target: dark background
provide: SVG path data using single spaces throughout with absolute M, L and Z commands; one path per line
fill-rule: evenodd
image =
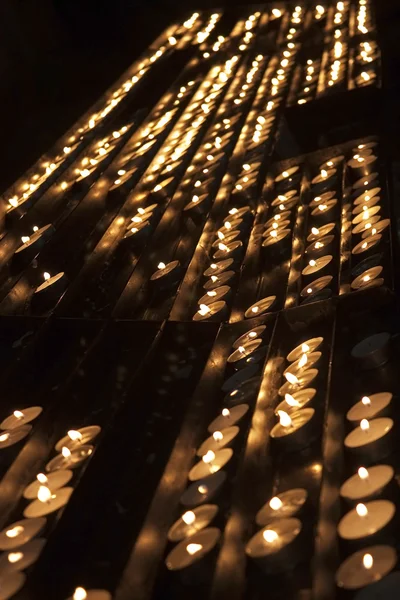
M 167 25 L 193 9 L 246 3 L 242 1 L 184 0 L 147 0 L 141 3 L 134 0 L 1 0 L 0 5 L 0 129 L 3 141 L 2 159 L 0 163 L 0 191 L 3 191 L 66 131 Z M 397 109 L 400 65 L 400 3 L 396 0 L 380 0 L 376 5 L 379 35 L 384 55 L 384 82 L 388 95 L 386 99 L 392 117 L 391 128 L 398 128 L 399 118 Z

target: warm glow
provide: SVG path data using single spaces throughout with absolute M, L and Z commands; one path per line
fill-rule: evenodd
M 273 510 L 278 510 L 282 508 L 283 504 L 281 500 L 277 497 L 275 497 L 270 500 L 269 505 Z
M 273 10 L 272 8 L 272 13 L 274 17 L 279 18 L 281 15 L 282 14 L 280 10 L 276 8 L 274 8 Z
M 23 533 L 24 529 L 24 527 L 20 526 L 16 526 L 11 529 L 10 529 L 5 532 L 6 536 L 10 538 L 14 538 L 18 536 Z
M 204 316 L 208 314 L 212 310 L 205 304 L 200 304 L 200 306 L 198 312 L 201 316 Z
M 193 555 L 197 553 L 202 550 L 203 546 L 201 544 L 191 543 L 192 544 L 188 544 L 186 548 L 187 552 L 191 555 Z
M 365 504 L 359 503 L 358 505 L 357 503 L 356 510 L 357 513 L 360 517 L 364 517 L 368 515 L 368 510 Z
M 276 541 L 278 538 L 279 537 L 276 531 L 272 530 L 267 530 L 263 532 L 263 536 L 264 540 L 268 543 L 272 543 Z
M 224 436 L 223 436 L 222 432 L 218 431 L 217 431 L 213 433 L 213 439 L 218 442 L 222 441 Z
M 277 413 L 279 417 L 280 421 L 280 425 L 283 427 L 290 427 L 292 424 L 292 420 L 290 416 L 284 411 L 279 410 Z
M 50 279 L 51 275 L 47 272 L 44 272 L 43 276 L 46 281 Z
M 198 492 L 204 495 L 208 493 L 208 487 L 205 485 L 199 485 L 198 488 Z
M 240 353 L 244 353 L 245 351 L 245 347 L 241 346 L 240 347 L 239 345 L 238 350 Z
M 209 450 L 202 458 L 203 462 L 207 464 L 211 463 L 215 458 L 215 454 L 213 451 Z
M 366 406 L 367 406 L 371 405 L 371 401 L 369 397 L 365 396 L 361 399 L 362 404 Z
M 1 434 L 0 437 L 0 442 L 4 442 L 8 440 L 10 436 L 10 434 L 6 432 L 6 433 Z
M 317 264 L 315 260 L 311 259 L 309 262 L 309 265 L 312 267 L 316 266 L 316 264 Z
M 38 491 L 37 496 L 39 501 L 42 502 L 48 502 L 51 498 L 52 495 L 50 489 L 46 486 L 40 485 Z
M 298 367 L 300 368 L 304 367 L 307 363 L 308 361 L 307 354 L 304 353 L 300 359 L 298 363 Z
M 317 235 L 319 234 L 319 230 L 315 227 L 314 226 L 311 230 L 312 234 Z
M 38 473 L 40 474 L 37 474 L 36 479 L 43 485 L 44 485 L 48 483 L 48 479 L 46 475 L 42 473 Z
M 192 511 L 187 511 L 182 515 L 182 519 L 186 525 L 191 525 L 195 522 L 196 518 L 195 513 Z
M 295 385 L 299 384 L 299 380 L 296 375 L 293 374 L 289 372 L 287 372 L 286 374 L 285 372 L 285 377 L 290 384 Z
M 222 411 L 222 416 L 224 417 L 228 417 L 230 416 L 230 412 L 229 409 L 225 408 Z
M 364 480 L 368 479 L 369 475 L 369 474 L 368 470 L 364 467 L 360 467 L 358 470 L 358 475 L 360 478 L 360 479 Z
M 299 407 L 300 405 L 300 404 L 293 396 L 289 394 L 285 394 L 285 400 L 288 405 L 292 407 Z
M 19 561 L 23 558 L 24 554 L 21 552 L 10 552 L 7 557 L 9 562 L 13 564 L 17 563 Z
M 360 428 L 364 431 L 368 431 L 370 426 L 369 423 L 370 422 L 366 419 L 362 419 L 360 423 Z
M 363 565 L 365 569 L 370 569 L 373 567 L 373 563 L 374 563 L 372 555 L 367 553 L 363 557 Z
M 166 264 L 162 262 L 159 263 L 157 268 L 160 270 L 162 270 L 166 268 Z
M 22 411 L 16 410 L 13 413 L 14 417 L 19 420 L 23 419 L 24 417 L 24 413 Z
M 70 450 L 66 447 L 64 447 L 66 446 L 62 447 L 61 453 L 64 458 L 68 458 L 72 455 L 71 454 Z
M 82 434 L 78 431 L 74 430 L 70 430 L 67 434 L 69 438 L 73 441 L 77 441 L 81 442 L 82 438 Z
M 74 593 L 73 596 L 73 600 L 86 600 L 87 596 L 87 593 L 85 589 L 81 587 L 77 587 L 79 588 L 76 588 Z

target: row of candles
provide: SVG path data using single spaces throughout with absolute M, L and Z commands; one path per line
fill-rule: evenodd
M 0 575 L 1 595 L 4 600 L 12 597 L 24 586 L 26 579 L 24 571 L 32 566 L 38 559 L 46 543 L 45 537 L 40 537 L 47 525 L 47 516 L 59 512 L 69 501 L 74 490 L 69 484 L 73 477 L 73 470 L 79 468 L 92 454 L 94 449 L 93 440 L 99 435 L 101 428 L 97 426 L 88 426 L 75 430 L 71 430 L 55 444 L 57 454 L 45 465 L 45 473 L 39 473 L 34 480 L 23 490 L 23 497 L 30 502 L 23 510 L 23 518 L 9 525 L 0 532 L 0 548 L 3 552 L 0 557 Z M 1 423 L 0 449 L 15 445 L 27 436 L 32 430 L 32 423 L 42 414 L 42 407 L 32 406 L 21 410 L 16 410 Z M 69 600 L 111 600 L 111 595 L 103 590 L 89 590 L 79 587 Z
M 27 200 L 37 192 L 41 193 L 41 189 L 49 180 L 51 181 L 60 174 L 68 163 L 69 155 L 75 155 L 84 146 L 91 137 L 92 132 L 98 127 L 103 125 L 105 119 L 131 91 L 151 68 L 169 49 L 173 47 L 182 36 L 184 32 L 192 28 L 196 20 L 200 17 L 199 13 L 194 13 L 191 18 L 186 21 L 182 27 L 177 27 L 174 35 L 170 36 L 171 44 L 164 38 L 157 49 L 141 60 L 139 64 L 135 64 L 129 77 L 120 84 L 111 95 L 107 97 L 102 107 L 97 112 L 90 115 L 86 122 L 77 126 L 75 131 L 65 139 L 65 144 L 62 150 L 57 150 L 51 159 L 40 159 L 32 170 L 23 180 L 18 182 L 5 194 L 6 202 L 12 206 Z
M 354 84 L 358 87 L 362 87 L 370 85 L 376 82 L 378 76 L 377 67 L 378 69 L 379 51 L 378 46 L 371 33 L 373 30 L 373 23 L 371 7 L 369 0 L 359 0 L 357 8 L 356 19 L 357 26 L 355 33 L 361 38 L 357 46 L 354 61 Z
M 397 564 L 396 537 L 394 526 L 396 515 L 396 507 L 392 497 L 396 495 L 397 484 L 393 467 L 383 462 L 393 451 L 394 439 L 393 396 L 391 392 L 383 391 L 358 398 L 346 413 L 346 420 L 350 429 L 344 440 L 345 451 L 351 460 L 354 472 L 341 486 L 340 495 L 346 506 L 346 511 L 338 523 L 337 532 L 342 541 L 346 556 L 336 573 L 337 586 L 350 590 L 362 590 L 372 584 L 378 594 L 377 583 L 391 572 Z M 388 358 L 388 347 L 390 340 L 390 333 L 381 333 L 370 336 L 358 343 L 352 350 L 353 359 L 361 357 L 368 360 L 368 367 L 377 367 Z M 396 575 L 391 575 L 380 591 L 388 597 L 397 585 Z M 379 370 L 375 370 L 376 376 L 370 379 L 379 382 Z M 356 597 L 365 598 L 361 592 Z
M 165 562 L 169 571 L 178 572 L 184 582 L 194 584 L 196 580 L 190 581 L 192 572 L 200 566 L 206 568 L 217 548 L 221 535 L 221 530 L 211 524 L 218 518 L 219 508 L 217 503 L 211 504 L 212 500 L 217 501 L 224 485 L 230 477 L 228 470 L 234 459 L 234 445 L 238 442 L 241 431 L 241 423 L 248 420 L 251 410 L 248 402 L 254 400 L 259 386 L 259 377 L 266 353 L 266 346 L 263 342 L 266 326 L 261 325 L 252 328 L 235 340 L 232 347 L 232 351 L 227 360 L 227 365 L 234 371 L 222 385 L 222 391 L 225 395 L 223 401 L 223 408 L 207 427 L 207 437 L 196 450 L 196 455 L 200 460 L 194 464 L 188 475 L 190 484 L 181 497 L 180 503 L 186 509 L 168 531 L 168 539 L 175 545 L 166 558 Z

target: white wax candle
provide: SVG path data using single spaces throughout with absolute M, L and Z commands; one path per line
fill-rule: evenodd
M 363 222 L 370 220 L 370 218 L 374 216 L 378 213 L 379 213 L 381 209 L 380 204 L 379 206 L 375 205 L 368 209 L 363 211 L 352 219 L 352 223 L 353 225 L 357 225 Z
M 379 244 L 382 238 L 381 234 L 374 234 L 376 235 L 371 235 L 366 238 L 362 240 L 353 248 L 352 253 L 353 255 L 357 255 L 367 251 Z
M 317 337 L 315 338 L 311 338 L 303 342 L 299 345 L 294 348 L 286 357 L 289 362 L 294 362 L 300 359 L 305 352 L 306 354 L 315 352 L 319 348 L 323 341 L 324 337 Z
M 224 260 L 216 262 L 217 263 L 212 263 L 208 269 L 203 273 L 205 277 L 210 277 L 213 275 L 217 276 L 218 275 L 225 271 L 232 265 L 234 261 L 232 258 L 229 258 Z
M 294 190 L 286 191 L 284 194 L 280 194 L 272 201 L 271 206 L 274 207 L 278 206 L 281 204 L 286 204 L 290 202 L 295 198 L 297 194 L 297 190 L 293 189 Z
M 230 286 L 221 286 L 214 289 L 215 290 L 210 290 L 198 300 L 198 306 L 205 305 L 209 305 L 224 299 L 230 294 L 231 290 Z
M 376 215 L 369 217 L 368 220 L 359 223 L 352 229 L 352 233 L 356 235 L 357 234 L 365 232 L 372 229 L 376 223 L 380 222 L 380 217 L 379 215 Z
M 318 184 L 327 181 L 335 175 L 337 171 L 334 167 L 329 169 L 324 169 L 316 176 L 311 181 L 312 185 Z
M 213 528 L 207 528 L 180 542 L 168 555 L 165 562 L 168 569 L 172 571 L 180 571 L 199 561 L 214 549 L 220 538 L 221 533 L 219 529 Z
M 353 190 L 357 190 L 361 188 L 365 188 L 373 184 L 375 184 L 378 177 L 378 173 L 377 172 L 373 172 L 373 173 L 361 178 L 355 182 L 352 186 Z
M 341 538 L 354 541 L 369 537 L 379 532 L 387 526 L 393 519 L 396 511 L 395 506 L 392 502 L 385 500 L 374 500 L 357 506 L 343 516 L 338 525 L 338 532 Z M 363 507 L 362 511 L 359 506 Z
M 159 268 L 151 275 L 150 280 L 153 281 L 159 280 L 174 272 L 179 268 L 180 264 L 178 260 L 176 260 L 166 264 L 162 263 L 159 263 Z
M 17 256 L 27 249 L 32 247 L 38 242 L 40 238 L 47 236 L 55 231 L 52 224 L 47 224 L 47 225 L 39 229 L 35 232 L 25 241 L 23 243 L 15 252 Z
M 277 183 L 290 179 L 293 175 L 299 171 L 300 167 L 299 166 L 295 166 L 286 169 L 281 173 L 275 177 L 275 182 Z
M 371 228 L 366 229 L 362 234 L 362 239 L 364 239 L 370 236 L 370 235 L 374 235 L 383 231 L 390 225 L 390 219 L 382 219 L 378 221 L 377 221 L 373 224 L 372 224 Z
M 235 426 L 231 426 L 233 427 L 228 427 L 215 432 L 203 442 L 196 452 L 197 456 L 201 457 L 207 454 L 208 451 L 216 452 L 221 449 L 225 447 L 230 446 L 235 439 L 239 433 L 239 427 Z
M 231 427 L 237 423 L 245 416 L 249 409 L 249 406 L 246 404 L 239 404 L 235 406 L 228 409 L 222 409 L 221 414 L 217 417 L 209 424 L 208 428 L 208 432 L 213 433 L 219 431 L 228 427 Z
M 26 569 L 35 563 L 39 557 L 46 543 L 46 539 L 36 539 L 29 542 L 21 548 L 5 552 L 0 556 L 0 573 L 7 571 L 21 571 Z
M 271 438 L 275 439 L 288 438 L 291 436 L 295 436 L 298 431 L 302 428 L 309 423 L 309 422 L 314 416 L 315 410 L 311 408 L 303 408 L 305 409 L 298 410 L 289 415 L 290 423 L 286 424 L 282 424 L 282 422 L 277 423 L 271 430 Z
M 66 447 L 70 450 L 78 448 L 82 445 L 87 444 L 100 434 L 101 428 L 98 426 L 94 425 L 80 428 L 76 430 L 70 430 L 67 435 L 62 438 L 56 443 L 55 448 L 56 452 L 61 452 L 62 448 Z
M 0 429 L 5 430 L 11 430 L 15 429 L 36 419 L 42 412 L 42 407 L 38 406 L 34 406 L 20 410 L 16 410 L 10 415 L 6 418 L 0 423 Z
M 333 209 L 336 205 L 337 203 L 337 199 L 333 199 L 326 202 L 320 204 L 314 208 L 312 209 L 311 214 L 312 216 L 317 217 L 322 214 L 324 214 L 328 212 Z
M 305 407 L 308 403 L 312 401 L 316 394 L 316 389 L 312 388 L 306 388 L 292 394 L 285 394 L 285 400 L 279 403 L 274 412 L 278 415 L 278 411 L 282 411 L 286 412 L 290 414 L 300 409 Z
M 293 383 L 289 382 L 289 380 L 284 384 L 283 384 L 279 390 L 279 395 L 284 396 L 288 393 L 291 394 L 298 391 L 303 388 L 307 387 L 318 375 L 318 370 L 311 368 L 295 376 L 297 381 L 293 379 Z
M 193 507 L 208 502 L 218 495 L 218 494 L 226 480 L 227 474 L 221 470 L 216 473 L 208 476 L 197 481 L 189 486 L 182 495 L 179 502 L 184 506 Z
M 172 542 L 178 542 L 195 534 L 199 531 L 207 527 L 214 519 L 218 512 L 218 506 L 214 504 L 205 504 L 190 511 L 184 512 L 180 518 L 173 524 L 168 533 L 168 539 Z
M 232 346 L 235 349 L 239 348 L 240 346 L 244 346 L 246 343 L 255 339 L 259 336 L 265 331 L 266 327 L 265 325 L 261 325 L 256 327 L 255 327 L 238 338 L 235 341 Z
M 219 244 L 219 248 L 213 255 L 213 259 L 217 260 L 217 261 L 222 259 L 227 256 L 236 256 L 238 252 L 240 252 L 243 247 L 243 241 L 234 241 L 226 244 L 222 242 Z
M 328 247 L 332 242 L 334 240 L 334 236 L 332 235 L 328 235 L 321 237 L 308 246 L 307 247 L 305 252 L 309 255 L 314 255 L 323 251 L 323 249 Z
M 255 317 L 264 313 L 268 311 L 272 306 L 276 300 L 276 296 L 270 296 L 265 298 L 258 301 L 249 307 L 245 312 L 245 318 L 250 318 Z
M 298 536 L 302 529 L 301 521 L 295 518 L 278 519 L 270 523 L 251 538 L 246 547 L 246 554 L 250 557 L 255 559 L 270 556 L 279 552 L 292 543 Z M 286 568 L 290 569 L 291 565 L 289 563 Z
M 384 411 L 388 408 L 392 400 L 393 396 L 390 392 L 381 392 L 364 397 L 351 407 L 351 408 L 347 413 L 346 418 L 354 425 L 358 425 L 362 419 L 367 419 L 369 420 L 379 416 Z
M 363 204 L 379 194 L 381 190 L 381 188 L 379 187 L 375 187 L 368 190 L 367 190 L 358 196 L 357 197 L 354 201 L 354 206 L 358 205 Z
M 317 227 L 312 227 L 307 239 L 308 242 L 313 242 L 317 240 L 322 238 L 331 232 L 335 227 L 335 223 L 330 223 Z
M 37 499 L 30 503 L 25 509 L 23 513 L 24 517 L 29 518 L 35 518 L 44 516 L 55 512 L 67 504 L 74 490 L 70 487 L 65 487 L 60 489 L 59 489 L 53 493 L 50 492 L 50 496 L 48 500 L 44 501 Z
M 304 298 L 310 297 L 329 286 L 333 278 L 332 276 L 326 275 L 316 279 L 311 283 L 306 286 L 301 290 L 300 295 L 303 299 Z
M 322 354 L 318 350 L 314 352 L 307 352 L 302 354 L 299 359 L 291 363 L 289 367 L 284 371 L 284 375 L 287 373 L 291 373 L 298 377 L 301 372 L 308 369 L 318 362 Z
M 262 235 L 263 238 L 270 236 L 271 232 L 274 231 L 279 231 L 286 228 L 290 225 L 290 219 L 275 220 L 275 218 L 270 224 L 266 224 L 266 228 Z
M 190 481 L 196 481 L 221 470 L 229 461 L 233 455 L 233 450 L 229 448 L 225 448 L 216 452 L 209 451 L 202 459 L 201 461 L 194 465 L 190 471 L 188 476 Z
M 314 207 L 325 203 L 329 200 L 333 198 L 335 195 L 335 191 L 328 191 L 314 197 L 311 201 L 310 203 L 310 207 L 314 208 Z
M 79 466 L 92 454 L 93 450 L 93 446 L 89 445 L 82 445 L 78 448 L 76 448 L 71 451 L 67 448 L 64 447 L 62 453 L 56 456 L 47 463 L 46 468 L 46 472 L 51 472 L 60 469 L 73 469 Z
M 218 275 L 211 275 L 210 279 L 203 285 L 203 288 L 208 291 L 213 290 L 217 288 L 226 284 L 235 277 L 236 274 L 235 271 L 229 270 L 223 272 Z
M 9 525 L 0 532 L 0 550 L 9 550 L 21 547 L 35 537 L 42 531 L 46 524 L 46 518 L 30 518 L 26 519 L 20 520 Z
M 353 280 L 351 284 L 351 288 L 357 290 L 369 286 L 371 282 L 377 279 L 383 270 L 383 267 L 379 265 L 371 268 L 367 269 Z
M 389 418 L 377 418 L 367 422 L 367 428 L 357 427 L 347 435 L 344 441 L 345 447 L 352 451 L 360 451 L 364 454 L 370 453 L 375 459 L 376 447 L 376 443 L 381 443 L 385 444 L 383 452 L 387 453 L 386 443 L 390 442 L 386 440 L 387 436 L 392 432 L 393 426 L 393 420 Z M 360 422 L 364 425 L 364 421 Z
M 354 590 L 366 587 L 379 581 L 387 575 L 395 566 L 397 562 L 396 550 L 390 546 L 382 545 L 376 545 L 365 548 L 356 552 L 347 558 L 340 566 L 336 574 L 336 582 L 338 587 L 350 590 Z M 368 596 L 372 599 L 378 600 L 378 596 Z M 381 598 L 388 598 L 387 594 L 382 594 Z M 368 594 L 369 587 L 364 591 Z
M 315 259 L 311 259 L 307 265 L 303 268 L 302 273 L 305 277 L 306 276 L 313 274 L 323 269 L 332 261 L 333 257 L 332 255 L 326 255 Z
M 300 512 L 306 502 L 308 495 L 306 490 L 302 488 L 295 488 L 280 493 L 272 498 L 257 512 L 256 519 L 257 526 L 266 526 L 272 519 L 279 518 L 286 518 L 294 516 Z
M 394 469 L 388 465 L 376 465 L 368 468 L 360 467 L 357 472 L 344 482 L 340 489 L 340 495 L 347 500 L 353 502 L 358 502 L 382 493 L 385 487 L 393 480 L 394 474 Z
M 256 340 L 251 340 L 247 342 L 242 346 L 237 349 L 228 357 L 227 362 L 234 365 L 238 362 L 245 358 L 250 356 L 258 349 L 262 342 L 262 339 L 254 339 Z
M 11 446 L 17 443 L 23 439 L 28 436 L 32 429 L 32 425 L 26 424 L 28 425 L 20 425 L 19 427 L 9 430 L 3 430 L 0 434 L 0 450 Z
M 73 473 L 71 470 L 59 470 L 52 473 L 49 473 L 47 477 L 42 473 L 37 476 L 38 478 L 26 487 L 23 493 L 24 498 L 29 499 L 36 499 L 40 486 L 44 485 L 50 489 L 53 492 L 64 486 L 71 480 Z
M 208 304 L 203 304 L 205 303 L 200 304 L 199 308 L 193 317 L 193 321 L 200 321 L 207 320 L 216 316 L 218 316 L 222 319 L 224 313 L 227 306 L 226 301 L 216 301 Z
M 371 209 L 372 207 L 377 205 L 380 201 L 380 197 L 378 196 L 374 196 L 368 200 L 366 200 L 362 203 L 356 204 L 351 213 L 355 216 L 360 214 L 366 211 Z
M 266 232 L 264 242 L 262 243 L 262 247 L 268 247 L 273 245 L 285 239 L 291 235 L 291 230 L 287 228 L 279 229 L 272 229 Z M 264 238 L 264 233 L 263 236 Z
M 65 277 L 65 272 L 61 272 L 51 277 L 46 279 L 43 283 L 36 288 L 35 293 L 36 294 L 44 293 L 44 292 L 48 291 L 49 288 L 53 286 L 58 282 Z

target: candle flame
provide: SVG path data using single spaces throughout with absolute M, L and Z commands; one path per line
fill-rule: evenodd
M 280 411 L 277 411 L 280 421 L 280 425 L 284 427 L 290 427 L 292 424 L 292 420 L 290 416 L 284 411 L 278 410 Z
M 361 517 L 364 517 L 368 515 L 368 510 L 365 504 L 361 503 L 359 503 L 358 505 L 357 503 L 356 510 L 357 514 Z
M 370 569 L 373 567 L 373 563 L 374 563 L 372 555 L 367 553 L 363 557 L 363 565 L 365 569 Z
M 19 420 L 23 419 L 24 417 L 24 413 L 22 411 L 16 410 L 13 413 L 14 417 Z
M 77 587 L 73 595 L 73 600 L 86 600 L 87 596 L 87 594 L 86 590 L 82 587 Z
M 251 310 L 253 311 L 251 312 L 257 313 L 259 311 L 259 307 L 257 306 L 253 307 Z
M 71 454 L 70 450 L 66 447 L 64 447 L 66 446 L 62 447 L 61 453 L 64 458 L 68 458 L 72 455 Z
M 244 353 L 245 352 L 245 348 L 244 346 L 240 346 L 239 345 L 238 350 L 240 353 Z
M 223 436 L 222 432 L 218 431 L 217 431 L 213 433 L 213 439 L 218 442 L 223 440 Z
M 191 555 L 193 555 L 197 553 L 202 550 L 203 546 L 201 544 L 191 543 L 192 544 L 188 544 L 186 548 L 187 552 Z
M 364 431 L 368 431 L 370 427 L 369 422 L 367 419 L 362 419 L 360 423 L 360 428 Z
M 285 377 L 289 383 L 293 385 L 297 385 L 299 382 L 299 380 L 296 375 L 293 374 L 289 372 L 287 372 L 286 374 L 285 372 Z
M 208 492 L 208 487 L 205 485 L 199 485 L 198 488 L 199 493 L 203 495 L 207 494 Z
M 269 505 L 273 510 L 278 510 L 282 508 L 283 504 L 279 497 L 275 497 L 270 500 Z
M 299 407 L 300 405 L 300 403 L 290 394 L 285 394 L 285 400 L 288 405 L 292 407 Z
M 11 435 L 7 432 L 0 435 L 0 442 L 4 442 L 8 440 L 10 436 Z
M 43 276 L 46 281 L 50 279 L 51 276 L 50 275 L 48 272 L 44 272 L 43 275 Z
M 276 238 L 278 234 L 279 233 L 275 230 L 273 230 L 270 232 L 270 236 Z
M 362 404 L 366 406 L 367 406 L 371 405 L 371 401 L 369 397 L 365 396 L 361 399 Z
M 312 259 L 309 261 L 309 265 L 312 267 L 316 266 L 317 263 L 316 262 L 314 259 Z
M 369 474 L 368 470 L 364 467 L 360 467 L 358 470 L 358 475 L 360 478 L 360 479 L 364 480 L 368 479 L 369 475 Z
M 7 537 L 10 538 L 14 538 L 18 536 L 23 533 L 24 529 L 24 527 L 20 526 L 16 526 L 10 529 L 5 532 Z
M 301 368 L 307 364 L 308 360 L 307 354 L 305 352 L 300 359 L 299 358 L 298 367 Z
M 12 552 L 8 554 L 7 558 L 10 563 L 14 564 L 21 560 L 23 558 L 24 554 L 21 552 Z
M 196 518 L 195 513 L 192 511 L 187 511 L 182 515 L 182 519 L 186 525 L 191 525 L 195 522 Z
M 158 269 L 161 270 L 165 269 L 166 268 L 166 264 L 162 262 L 161 261 L 158 265 Z
M 82 434 L 78 431 L 74 430 L 70 430 L 67 434 L 69 438 L 73 441 L 81 441 L 82 439 Z
M 213 451 L 209 450 L 202 458 L 203 462 L 207 464 L 211 463 L 215 458 L 215 454 Z
M 25 244 L 30 241 L 30 236 L 23 236 L 22 235 L 21 240 L 23 243 L 24 244 Z
M 319 232 L 318 228 L 314 227 L 311 230 L 312 234 L 317 235 L 319 234 Z
M 39 482 L 40 483 L 44 485 L 45 484 L 47 484 L 48 480 L 47 476 L 45 474 L 41 473 L 37 474 L 36 478 Z
M 223 251 L 227 251 L 229 250 L 228 246 L 224 245 L 226 244 L 220 243 L 218 246 L 219 250 Z
M 272 543 L 275 542 L 278 538 L 279 537 L 276 531 L 272 530 L 266 530 L 263 532 L 263 536 L 264 540 L 268 543 Z
M 208 314 L 212 310 L 205 304 L 200 304 L 200 309 L 199 307 L 198 313 L 202 316 L 204 316 Z
M 310 350 L 310 348 L 308 344 L 307 343 L 303 343 L 301 347 L 302 352 L 305 353 L 309 352 Z
M 225 408 L 222 411 L 222 416 L 224 417 L 228 417 L 230 416 L 230 412 L 229 409 Z
M 289 177 L 289 172 L 285 171 L 282 172 L 282 177 L 285 178 Z
M 321 172 L 321 177 L 326 178 L 328 175 L 328 171 L 327 171 L 324 169 L 322 169 Z
M 49 488 L 46 486 L 40 485 L 38 491 L 37 496 L 39 501 L 44 503 L 49 501 L 51 498 L 52 494 Z

